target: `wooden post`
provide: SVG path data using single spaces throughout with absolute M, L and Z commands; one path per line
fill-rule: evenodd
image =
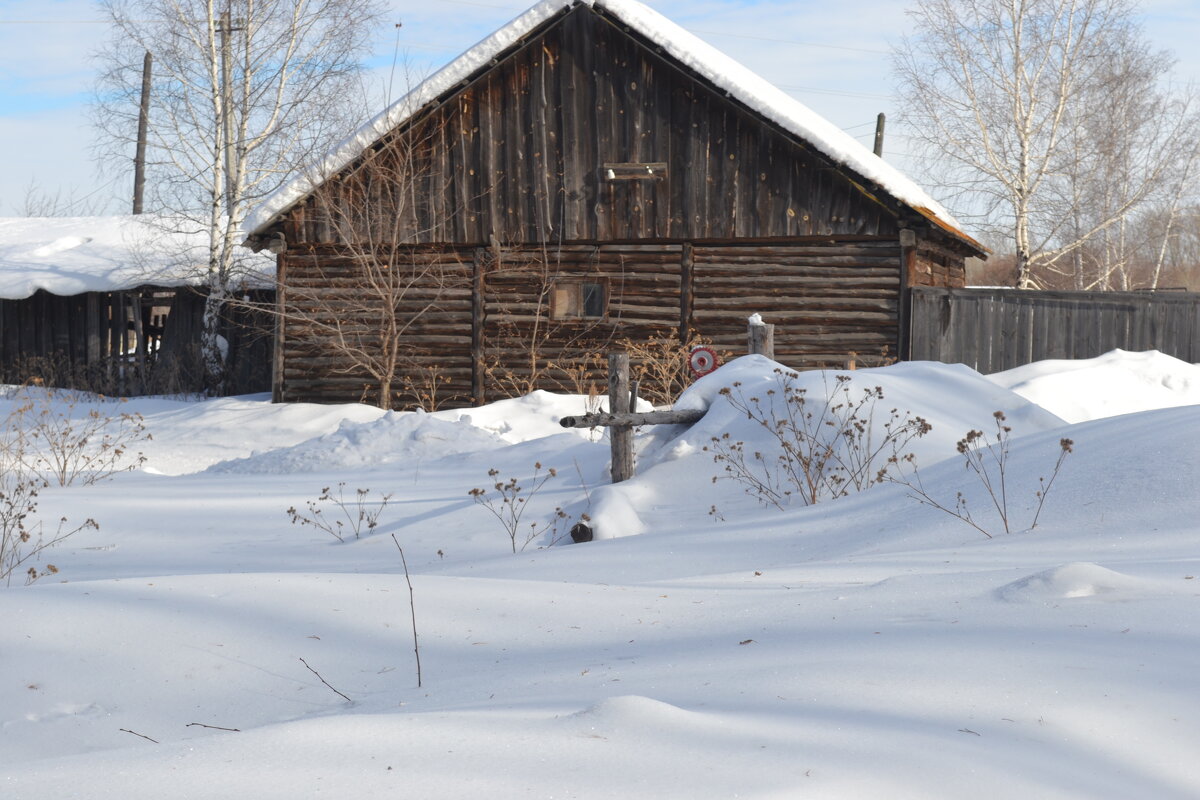
M 144 394 L 146 382 L 147 343 L 143 318 L 143 305 L 140 289 L 131 296 L 132 312 L 132 318 L 135 336 L 134 362 L 136 365 L 135 380 L 130 382 L 129 393 Z
M 685 346 L 689 343 L 693 326 L 694 306 L 693 278 L 694 272 L 694 246 L 689 242 L 685 242 L 682 246 L 680 266 L 680 317 L 678 333 L 680 343 Z
M 147 51 L 144 56 L 142 82 L 135 161 L 134 190 L 132 213 L 137 215 L 142 213 L 145 176 L 145 168 L 149 109 L 151 86 L 152 58 L 151 52 Z
M 101 338 L 105 331 L 101 328 L 100 295 L 95 292 L 88 292 L 86 296 L 86 349 L 84 357 L 84 363 L 91 365 L 98 363 L 101 357 Z
M 471 369 L 472 397 L 475 404 L 482 405 L 485 401 L 484 330 L 486 309 L 484 293 L 485 282 L 484 277 L 488 255 L 488 251 L 482 248 L 476 248 L 473 254 L 472 267 L 471 322 Z
M 110 364 L 113 370 L 112 378 L 116 393 L 120 395 L 125 395 L 125 357 L 127 350 L 127 315 L 125 305 L 125 296 L 123 292 L 110 293 Z
M 274 339 L 272 351 L 272 403 L 281 403 L 284 399 L 284 379 L 285 353 L 287 329 L 285 322 L 285 312 L 287 300 L 286 288 L 289 280 L 287 269 L 289 257 L 282 252 L 276 255 L 277 267 L 274 324 Z M 173 314 L 178 314 L 178 320 L 187 319 L 190 323 L 193 318 L 190 313 L 190 303 L 186 306 L 189 310 L 186 317 L 181 299 L 185 290 L 180 290 L 176 295 L 172 310 Z M 191 341 L 180 336 L 179 342 Z M 189 323 L 187 330 L 190 336 L 192 327 Z
M 609 353 L 608 361 L 609 413 L 614 414 L 626 414 L 630 412 L 629 357 L 627 353 Z M 633 442 L 633 427 L 626 425 L 610 427 L 611 455 L 611 478 L 613 483 L 621 482 L 632 477 L 634 473 Z
M 226 214 L 232 219 L 235 202 L 235 188 L 233 184 L 234 168 L 234 123 L 232 109 L 233 104 L 231 36 L 234 29 L 229 11 L 223 11 L 218 22 L 218 29 L 221 39 L 220 53 L 221 87 L 220 119 L 222 128 Z
M 911 356 L 911 295 L 910 288 L 917 283 L 915 272 L 916 264 L 916 236 L 914 231 L 906 228 L 899 231 L 900 259 L 899 284 L 899 300 L 897 326 L 897 360 L 909 360 Z
M 753 354 L 761 354 L 774 361 L 774 344 L 773 339 L 774 325 L 761 322 L 761 318 L 757 313 L 749 317 L 748 334 L 748 353 Z

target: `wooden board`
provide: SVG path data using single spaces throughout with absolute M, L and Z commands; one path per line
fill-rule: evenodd
M 1200 294 L 1175 292 L 1145 293 L 1030 291 L 1011 289 L 954 289 L 919 287 L 912 290 L 912 359 L 966 364 L 983 373 L 999 372 L 1039 360 L 1092 358 L 1118 348 L 1131 351 L 1158 350 L 1193 364 L 1200 360 Z

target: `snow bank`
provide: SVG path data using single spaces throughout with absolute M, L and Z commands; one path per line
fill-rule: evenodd
M 370 407 L 273 406 L 263 400 L 137 401 L 161 449 L 187 448 L 170 464 L 202 463 L 225 444 L 227 459 L 261 448 L 263 461 L 306 469 L 301 441 L 357 465 L 337 468 L 349 484 L 395 494 L 377 532 L 342 544 L 310 527 L 288 525 L 284 509 L 318 490 L 302 473 L 125 474 L 97 486 L 47 490 L 40 499 L 49 518 L 94 516 L 102 526 L 53 550 L 59 581 L 0 590 L 0 764 L 7 796 L 128 800 L 249 796 L 272 800 L 351 791 L 356 798 L 613 797 L 947 797 L 1046 798 L 1200 797 L 1200 717 L 1186 713 L 1200 670 L 1200 557 L 1200 405 L 1162 408 L 1059 427 L 1056 417 L 964 368 L 914 363 L 854 375 L 947 430 L 948 443 L 1001 407 L 1018 424 L 1009 459 L 1014 501 L 1023 503 L 1064 435 L 1076 441 L 1036 529 L 989 538 L 890 485 L 817 506 L 763 509 L 728 481 L 711 482 L 716 467 L 698 446 L 723 424 L 758 448 L 766 442 L 718 393 L 732 377 L 760 391 L 772 381 L 772 362 L 748 357 L 697 383 L 680 403 L 710 409 L 695 431 L 662 429 L 643 437 L 638 477 L 618 486 L 600 487 L 608 449 L 541 419 L 568 410 L 553 395 L 517 399 L 504 409 L 391 416 Z M 561 470 L 531 502 L 531 517 L 560 505 L 613 502 L 643 534 L 586 545 L 512 551 L 508 539 L 467 493 L 493 465 L 513 475 L 538 460 Z M 491 448 L 422 465 L 404 457 L 376 470 L 381 437 L 416 447 L 477 443 Z M 923 468 L 927 489 L 941 498 L 978 490 L 978 480 L 952 458 Z M 1131 380 L 1111 374 L 1099 392 L 1140 396 Z M 418 687 L 409 621 L 418 626 L 423 683 Z M 814 392 L 825 385 L 816 373 L 802 376 Z M 405 549 L 411 587 L 391 536 Z
M 598 540 L 641 533 L 652 527 L 643 517 L 643 509 L 663 502 L 664 490 L 672 500 L 709 513 L 711 504 L 703 505 L 702 496 L 728 503 L 729 496 L 712 488 L 714 476 L 725 487 L 741 485 L 724 479 L 724 471 L 707 448 L 722 437 L 745 444 L 746 453 L 762 452 L 769 464 L 781 453 L 778 442 L 730 401 L 759 398 L 765 412 L 785 416 L 781 382 L 788 373 L 794 374 L 793 387 L 804 390 L 808 408 L 818 415 L 829 397 L 855 405 L 867 390 L 881 389 L 884 397 L 875 404 L 874 426 L 882 426 L 895 408 L 900 425 L 904 419 L 923 418 L 933 427 L 926 436 L 911 441 L 904 452 L 911 452 L 922 468 L 956 456 L 956 443 L 971 429 L 994 431 L 993 412 L 1003 410 L 1017 437 L 1057 429 L 1065 424 L 1057 416 L 990 381 L 968 367 L 930 362 L 907 362 L 887 367 L 854 371 L 810 371 L 797 373 L 758 354 L 735 359 L 693 384 L 677 401 L 674 408 L 707 410 L 704 418 L 692 425 L 659 426 L 637 440 L 637 478 L 593 492 L 589 513 Z M 677 461 L 666 488 L 654 468 Z M 883 438 L 877 433 L 867 448 L 878 447 Z M 648 492 L 651 483 L 659 488 Z
M 496 401 L 475 409 L 438 411 L 431 416 L 441 419 L 467 422 L 499 436 L 508 442 L 517 443 L 565 432 L 559 423 L 563 417 L 584 415 L 590 411 L 607 410 L 607 396 L 590 399 L 585 395 L 558 394 L 537 390 L 527 395 Z M 586 429 L 570 429 L 576 434 L 590 440 L 598 435 Z M 639 410 L 648 411 L 653 409 L 647 401 L 639 398 Z M 598 404 L 593 409 L 589 404 L 594 402 Z
M 814 403 L 808 407 L 818 410 L 830 396 L 856 403 L 867 389 L 881 388 L 884 397 L 876 402 L 875 420 L 881 425 L 894 408 L 902 418 L 923 417 L 933 428 L 926 436 L 913 441 L 910 449 L 924 466 L 955 455 L 955 443 L 971 429 L 994 430 L 993 411 L 1003 411 L 1016 436 L 1062 427 L 1063 420 L 1033 402 L 990 381 L 968 367 L 930 362 L 905 362 L 886 367 L 851 371 L 817 370 L 795 373 L 793 385 Z M 764 437 L 762 427 L 732 405 L 720 392 L 726 388 L 745 399 L 760 398 L 764 408 L 782 414 L 781 377 L 791 369 L 757 354 L 736 359 L 691 385 L 674 406 L 680 409 L 708 409 L 704 418 L 686 430 L 666 425 L 643 444 L 643 463 L 649 465 L 665 459 L 698 453 L 714 439 L 728 433 L 731 439 L 750 442 L 756 447 L 771 446 L 770 437 Z M 842 385 L 836 378 L 840 375 L 850 379 Z
M 214 473 L 263 474 L 283 474 L 317 472 L 345 469 L 376 469 L 407 461 L 420 461 L 456 454 L 496 448 L 506 444 L 498 435 L 470 425 L 469 421 L 449 422 L 419 413 L 387 412 L 382 418 L 369 422 L 343 422 L 336 431 L 293 446 L 215 464 L 207 470 Z
M 1013 582 L 997 590 L 997 594 L 1001 599 L 1012 602 L 1031 602 L 1054 603 L 1076 599 L 1092 598 L 1108 602 L 1126 602 L 1157 593 L 1174 593 L 1179 587 L 1125 575 L 1093 563 L 1081 562 L 1059 566 Z
M 223 462 L 208 468 L 213 473 L 259 473 L 278 474 L 327 471 L 341 469 L 374 469 L 464 453 L 495 449 L 565 433 L 559 422 L 562 417 L 584 414 L 590 401 L 585 395 L 560 395 L 538 390 L 522 397 L 506 399 L 475 408 L 433 412 L 388 412 L 378 419 L 343 422 L 337 430 L 294 445 Z M 598 439 L 601 434 L 583 429 L 572 429 L 573 433 L 587 440 Z M 652 407 L 642 399 L 638 406 L 644 411 Z
M 1151 409 L 1200 404 L 1200 365 L 1193 365 L 1156 351 L 1130 352 L 1117 349 L 1097 358 L 1080 360 L 1048 360 L 989 375 L 988 379 L 1046 408 L 1071 423 Z

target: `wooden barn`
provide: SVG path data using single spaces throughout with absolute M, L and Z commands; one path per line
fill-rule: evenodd
M 745 352 L 746 316 L 757 312 L 776 326 L 775 357 L 794 367 L 842 366 L 851 357 L 864 364 L 905 356 L 905 301 L 909 286 L 964 286 L 964 259 L 985 253 L 921 188 L 829 122 L 662 16 L 634 0 L 544 0 L 444 68 L 357 132 L 329 157 L 318 175 L 299 175 L 247 219 L 248 246 L 277 252 L 280 284 L 275 390 L 279 400 L 329 402 L 366 399 L 395 407 L 429 400 L 460 405 L 531 388 L 582 388 L 592 358 L 620 340 L 702 339 L 730 352 Z
M 204 244 L 202 237 L 185 234 L 155 216 L 132 216 L 0 219 L 0 383 L 23 383 L 29 381 L 114 395 L 199 391 L 203 377 L 198 359 L 199 333 L 204 303 L 203 270 L 197 267 Z M 231 309 L 223 333 L 229 343 L 230 389 L 237 393 L 269 390 L 272 319 L 256 319 L 252 311 Z M 251 258 L 251 292 L 273 294 L 273 266 L 267 258 Z

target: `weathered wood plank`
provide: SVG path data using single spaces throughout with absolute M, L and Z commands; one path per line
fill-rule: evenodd
M 913 290 L 913 358 L 967 363 L 984 373 L 994 372 L 1049 358 L 1092 358 L 1116 348 L 1132 350 L 1156 349 L 1192 363 L 1200 357 L 1200 349 L 1193 320 L 1200 314 L 1200 294 L 1157 293 L 1032 292 L 1000 289 L 942 289 L 919 287 Z
M 705 410 L 664 410 L 660 411 L 633 413 L 596 413 L 579 416 L 568 416 L 560 418 L 560 425 L 565 428 L 580 428 L 653 425 L 660 424 L 690 424 L 696 422 L 706 414 Z
M 608 390 L 609 408 L 612 414 L 617 415 L 627 414 L 630 410 L 630 393 L 629 354 L 613 352 L 608 355 Z M 613 427 L 609 432 L 611 443 L 611 460 L 610 471 L 612 483 L 618 483 L 634 476 L 633 432 L 631 427 Z

